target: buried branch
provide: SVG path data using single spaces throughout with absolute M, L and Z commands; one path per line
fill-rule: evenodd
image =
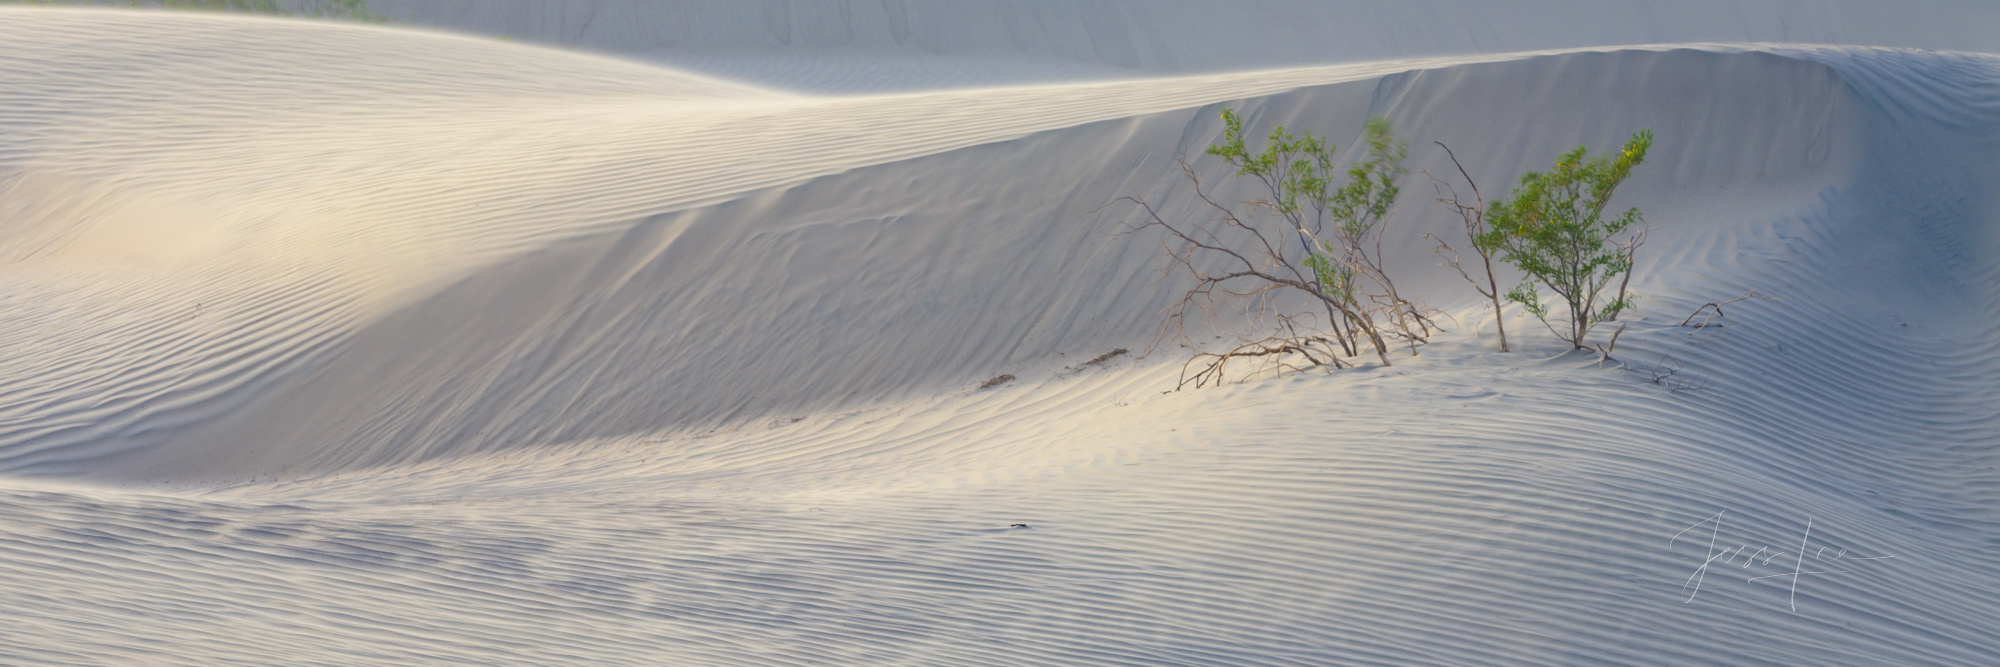
M 1721 327 L 1720 323 L 1711 323 L 1715 317 L 1724 317 L 1722 306 L 1736 303 L 1754 298 L 1769 301 L 1776 301 L 1776 298 L 1760 295 L 1751 290 L 1736 298 L 1725 301 L 1715 302 L 1710 302 L 1703 304 L 1687 317 L 1679 326 L 1699 329 L 1713 325 Z M 1699 323 L 1694 323 L 1697 316 L 1702 318 Z
M 1672 393 L 1704 391 L 1710 388 L 1710 380 L 1705 376 L 1698 375 L 1690 376 L 1682 374 L 1683 365 L 1672 357 L 1664 356 L 1652 366 L 1637 370 L 1646 375 L 1650 383 L 1665 387 Z
M 1263 361 L 1239 376 L 1237 380 L 1245 380 L 1267 373 L 1277 373 L 1289 370 L 1302 371 L 1315 367 L 1344 368 L 1339 360 L 1340 348 L 1327 336 L 1300 334 L 1291 317 L 1279 316 L 1282 322 L 1279 334 L 1252 341 L 1244 341 L 1228 351 L 1218 353 L 1200 352 L 1183 365 L 1176 390 L 1192 385 L 1197 388 L 1212 384 L 1219 385 L 1227 381 L 1230 362 L 1247 361 Z M 1288 361 L 1291 357 L 1304 358 L 1304 365 Z

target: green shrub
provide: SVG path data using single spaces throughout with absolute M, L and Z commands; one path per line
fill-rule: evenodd
M 1526 274 L 1525 280 L 1505 297 L 1520 304 L 1563 340 L 1578 349 L 1590 349 L 1585 340 L 1592 328 L 1631 308 L 1637 297 L 1626 290 L 1635 252 L 1644 240 L 1641 213 L 1635 207 L 1608 219 L 1603 213 L 1617 186 L 1641 163 L 1653 140 L 1650 130 L 1636 131 L 1617 154 L 1587 158 L 1584 146 L 1558 156 L 1549 172 L 1529 172 L 1522 177 L 1520 186 L 1486 212 L 1487 231 L 1474 239 L 1483 251 L 1494 253 Z M 1552 322 L 1550 309 L 1543 304 L 1537 286 L 1546 286 L 1563 300 L 1568 319 Z M 1614 280 L 1619 282 L 1616 295 L 1605 301 L 1602 295 Z
M 1140 208 L 1141 219 L 1127 223 L 1129 233 L 1158 227 L 1169 236 L 1165 254 L 1169 273 L 1184 272 L 1196 281 L 1162 315 L 1161 330 L 1187 342 L 1182 325 L 1190 308 L 1211 314 L 1216 300 L 1254 299 L 1256 312 L 1265 313 L 1277 293 L 1291 293 L 1327 317 L 1321 329 L 1313 312 L 1277 313 L 1277 332 L 1259 339 L 1242 339 L 1230 351 L 1197 353 L 1184 370 L 1181 386 L 1222 381 L 1226 367 L 1239 359 L 1255 366 L 1248 375 L 1310 366 L 1347 367 L 1349 358 L 1370 352 L 1386 367 L 1392 341 L 1407 343 L 1412 354 L 1437 328 L 1424 309 L 1399 294 L 1386 270 L 1382 250 L 1383 223 L 1395 207 L 1406 147 L 1383 118 L 1371 118 L 1364 127 L 1362 154 L 1345 170 L 1335 168 L 1335 146 L 1308 131 L 1296 136 L 1281 127 L 1272 127 L 1261 149 L 1251 149 L 1241 116 L 1222 109 L 1223 138 L 1205 151 L 1234 168 L 1232 176 L 1251 180 L 1261 192 L 1244 202 L 1219 199 L 1202 181 L 1199 171 L 1183 157 L 1179 163 L 1195 195 L 1208 210 L 1209 219 L 1169 220 L 1138 197 L 1120 197 Z

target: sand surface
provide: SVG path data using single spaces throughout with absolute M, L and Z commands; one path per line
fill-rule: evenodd
M 406 24 L 385 27 L 219 14 L 0 7 L 0 664 L 37 665 L 1413 665 L 1996 665 L 2000 650 L 2000 243 L 2000 14 L 1980 3 L 1516 3 L 1260 3 L 1301 33 L 1336 24 L 1377 41 L 1256 35 L 1257 22 L 1196 3 L 504 3 L 371 4 Z M 1366 117 L 1383 114 L 1412 142 L 1406 195 L 1387 248 L 1401 288 L 1449 314 L 1452 331 L 1392 366 L 1294 374 L 1170 393 L 1187 349 L 1149 346 L 1174 282 L 1159 282 L 1161 237 L 1117 234 L 1135 213 L 1111 200 L 1140 195 L 1173 217 L 1202 215 L 1176 164 L 1219 138 L 1221 108 L 1354 144 Z M 1489 191 L 1578 144 L 1605 149 L 1649 126 L 1657 146 L 1617 200 L 1643 209 L 1654 228 L 1632 284 L 1644 297 L 1610 361 L 1574 352 L 1513 312 L 1514 353 L 1498 353 L 1482 303 L 1418 236 L 1459 233 L 1414 172 L 1451 167 L 1430 141 L 1446 141 Z M 1778 300 L 1732 304 L 1724 327 L 1677 327 L 1698 304 L 1755 290 Z M 1255 330 L 1255 313 L 1225 312 L 1199 337 Z M 1651 381 L 1664 363 L 1701 384 L 1681 392 Z M 1801 559 L 1749 563 L 1731 548 Z M 1226 184 L 1223 165 L 1198 158 L 1199 173 Z

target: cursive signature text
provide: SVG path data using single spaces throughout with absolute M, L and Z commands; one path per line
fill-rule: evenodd
M 1684 602 L 1691 603 L 1698 593 L 1712 567 L 1733 566 L 1743 570 L 1768 566 L 1775 560 L 1781 568 L 1785 561 L 1791 561 L 1792 571 L 1748 577 L 1746 581 L 1753 582 L 1764 579 L 1789 578 L 1791 610 L 1797 613 L 1796 596 L 1799 580 L 1805 576 L 1849 573 L 1853 570 L 1833 569 L 1855 561 L 1893 559 L 1891 555 L 1864 557 L 1850 556 L 1848 550 L 1824 546 L 1814 549 L 1809 547 L 1814 519 L 1808 517 L 1797 551 L 1787 551 L 1762 544 L 1753 552 L 1749 544 L 1730 545 L 1719 541 L 1726 509 L 1675 534 L 1668 544 L 1672 553 L 1680 540 L 1689 537 L 1691 544 L 1697 543 L 1700 528 L 1708 525 L 1710 534 L 1707 551 L 1694 571 L 1683 584 L 1682 591 L 1690 594 Z M 1810 570 L 1805 564 L 1809 557 L 1814 563 Z

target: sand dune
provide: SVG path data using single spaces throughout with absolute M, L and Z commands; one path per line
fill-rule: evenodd
M 1710 14 L 1637 28 L 1616 12 L 1579 23 L 1665 36 L 1634 47 L 1574 26 L 1479 48 L 1278 46 L 1233 61 L 1186 44 L 1205 9 L 1159 5 L 1152 27 L 1122 4 L 1046 25 L 1024 57 L 962 33 L 1014 9 L 925 7 L 905 36 L 876 34 L 890 14 L 844 13 L 853 41 L 835 40 L 835 13 L 786 8 L 792 44 L 755 46 L 770 24 L 696 12 L 716 33 L 667 59 L 681 68 L 417 30 L 202 14 L 0 8 L 0 365 L 0 662 L 24 664 L 1181 664 L 1992 664 L 2000 653 L 2000 460 L 1994 179 L 2000 175 L 2000 57 L 1982 54 L 1987 10 L 1938 3 L 1933 16 L 1893 22 L 1856 5 L 1770 6 L 1770 18 Z M 1456 317 L 1453 332 L 1392 366 L 1286 376 L 1169 394 L 1184 349 L 1147 350 L 1172 291 L 1158 279 L 1160 238 L 1118 234 L 1133 194 L 1178 217 L 1201 214 L 1175 163 L 1218 138 L 1222 107 L 1354 144 L 1365 117 L 1381 114 L 1412 140 L 1411 169 L 1445 170 L 1441 139 L 1493 190 L 1575 144 L 1606 148 L 1643 126 L 1659 143 L 1619 200 L 1643 208 L 1655 228 L 1633 285 L 1645 298 L 1610 364 L 1576 354 L 1515 318 L 1522 351 L 1496 353 L 1478 302 L 1418 236 L 1454 230 L 1412 179 L 1389 251 L 1403 287 Z M 766 75 L 830 48 L 931 68 L 903 51 L 936 43 L 1021 85 L 966 89 L 967 81 L 805 85 Z M 1681 533 L 1722 512 L 1717 544 L 1891 555 L 1788 583 L 1777 564 L 1714 566 L 1692 601 L 1686 584 L 1710 545 Z M 1107 25 L 1154 36 L 1122 79 L 1020 65 L 1079 59 Z M 633 54 L 679 33 L 620 20 L 536 36 Z M 432 3 L 428 21 L 514 33 L 562 12 L 550 4 L 480 15 L 471 4 Z M 1780 298 L 1732 307 L 1727 328 L 1676 327 L 1696 304 L 1753 290 Z M 1971 50 L 1763 43 L 1773 23 L 1819 40 Z M 1645 371 L 1668 358 L 1705 389 L 1670 392 Z M 1251 313 L 1224 313 L 1223 332 L 1254 326 Z M 870 71 L 835 63 L 813 76 Z
M 904 0 L 823 2 L 699 0 L 506 0 L 371 0 L 371 12 L 414 24 L 578 49 L 635 56 L 795 89 L 850 92 L 1254 70 L 1334 63 L 1662 43 L 1752 42 L 1878 46 L 1991 52 L 2000 46 L 1989 26 L 2000 17 L 1988 3 L 1960 0 L 1899 2 L 1754 0 L 1462 2 L 1407 2 L 1254 0 L 1220 3 L 1178 0 Z

